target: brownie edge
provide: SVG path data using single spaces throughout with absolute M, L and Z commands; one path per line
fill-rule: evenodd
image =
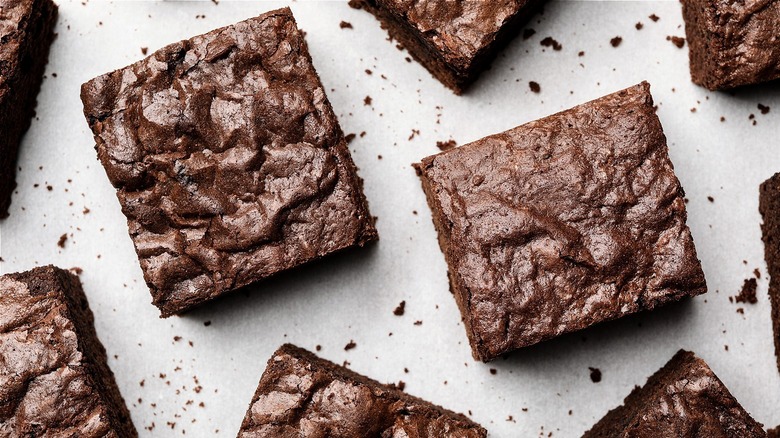
M 7 217 L 12 195 L 16 185 L 15 181 L 18 150 L 24 134 L 28 129 L 35 112 L 36 98 L 42 82 L 51 44 L 54 38 L 54 28 L 57 20 L 58 8 L 51 0 L 21 0 L 19 1 L 0 1 L 0 219 Z
M 324 436 L 344 438 L 381 437 L 450 438 L 486 438 L 486 430 L 466 417 L 409 395 L 394 387 L 382 384 L 290 344 L 278 348 L 269 361 L 250 404 L 237 438 Z
M 761 184 L 759 196 L 759 211 L 763 219 L 761 227 L 764 246 L 764 255 L 769 275 L 769 295 L 771 306 L 771 317 L 773 329 L 775 350 L 778 368 L 780 372 L 780 173 L 777 173 Z

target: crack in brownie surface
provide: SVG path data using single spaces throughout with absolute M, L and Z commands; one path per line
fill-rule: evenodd
M 338 250 L 376 240 L 376 232 L 342 133 L 309 56 L 303 37 L 288 9 L 282 9 L 163 48 L 152 56 L 127 68 L 94 79 L 83 86 L 82 93 L 86 115 L 95 134 L 98 155 L 118 193 L 142 267 L 156 304 L 165 316 L 185 310 L 215 296 Z
M 705 281 L 686 222 L 683 192 L 668 156 L 665 136 L 654 110 L 647 82 L 516 128 L 428 158 L 418 166 L 448 264 L 452 287 L 463 316 L 475 358 L 488 361 L 503 353 L 598 323 L 706 291 Z

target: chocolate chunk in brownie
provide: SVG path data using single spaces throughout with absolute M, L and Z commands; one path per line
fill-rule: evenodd
M 22 273 L 0 276 L 0 436 L 13 437 L 136 437 L 137 433 L 107 362 L 106 352 L 95 332 L 93 316 L 78 278 L 69 272 L 48 265 Z
M 761 424 L 755 421 L 742 407 L 704 361 L 690 352 L 681 350 L 661 369 L 650 377 L 644 386 L 635 388 L 625 400 L 623 405 L 609 412 L 590 430 L 582 438 L 619 437 L 652 438 L 665 437 L 710 438 L 714 437 L 733 438 L 757 438 L 766 436 Z
M 12 193 L 15 187 L 16 164 L 19 146 L 23 135 L 30 126 L 30 122 L 35 113 L 36 97 L 42 81 L 57 18 L 57 6 L 50 0 L 17 0 L 15 1 L 0 1 L 0 218 L 7 217 Z
M 450 285 L 460 308 L 475 359 L 487 361 L 516 348 L 525 347 L 556 336 L 705 292 L 705 280 L 686 221 L 683 191 L 673 170 L 661 124 L 655 113 L 649 85 L 645 82 L 574 108 L 424 159 L 417 167 L 432 212 L 441 247 L 449 267 Z
M 391 385 L 384 385 L 326 360 L 293 345 L 287 344 L 278 349 L 269 361 L 251 402 L 239 433 L 239 438 L 270 437 L 327 436 L 346 438 L 378 437 L 461 438 L 484 438 L 488 434 L 482 427 L 465 417 L 405 393 Z
M 711 90 L 729 89 L 740 86 L 764 82 L 780 78 L 780 1 L 775 0 L 753 1 L 731 1 L 715 2 L 708 0 L 683 0 L 683 15 L 689 49 L 690 68 L 692 81 Z
M 490 63 L 501 47 L 518 34 L 524 24 L 536 11 L 542 2 L 537 0 L 450 1 L 446 0 L 411 1 L 400 0 L 349 0 L 352 7 L 365 9 L 374 15 L 388 31 L 391 37 L 401 43 L 431 74 L 457 94 L 461 94 Z
M 773 328 L 775 349 L 778 368 L 780 372 L 780 172 L 765 181 L 760 187 L 759 202 L 759 210 L 763 218 L 762 229 L 765 258 L 769 275 L 769 294 L 771 306 L 771 316 Z
M 343 134 L 311 60 L 304 37 L 287 7 L 168 46 L 130 66 L 96 78 L 81 86 L 85 115 L 94 133 L 99 158 L 117 192 L 153 301 L 164 316 L 181 313 L 217 296 L 332 253 L 377 240 L 376 230 Z

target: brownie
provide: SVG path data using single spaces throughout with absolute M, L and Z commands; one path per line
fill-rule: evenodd
M 100 76 L 84 84 L 81 92 L 85 115 L 94 133 L 99 158 L 117 192 L 153 301 L 164 317 L 183 312 L 217 296 L 340 250 L 362 246 L 377 239 L 377 233 L 343 134 L 308 53 L 307 46 L 289 8 L 281 9 L 162 48 L 147 58 L 128 67 Z
M 238 434 L 238 438 L 271 437 L 328 437 L 351 438 L 373 437 L 458 438 L 483 438 L 487 436 L 486 430 L 464 416 L 409 395 L 394 387 L 382 384 L 318 357 L 307 351 L 287 343 L 278 349 L 268 363 Z
M 615 437 L 651 438 L 666 437 L 707 438 L 743 438 L 766 437 L 762 425 L 754 420 L 742 407 L 704 361 L 688 351 L 680 350 L 665 366 L 649 378 L 645 386 L 635 388 L 626 398 L 623 405 L 609 412 L 590 430 L 584 434 L 582 438 Z
M 780 438 L 780 426 L 774 428 L 773 429 L 767 430 L 767 438 Z
M 711 90 L 729 89 L 740 86 L 764 82 L 780 78 L 780 0 L 758 0 L 754 1 L 730 0 L 721 1 L 703 0 L 682 0 L 685 25 L 689 49 L 690 68 L 692 81 Z
M 0 203 L 0 218 L 7 217 L 12 193 L 16 186 L 15 180 L 17 155 L 22 137 L 29 127 L 35 112 L 36 98 L 41 84 L 50 46 L 54 38 L 54 29 L 57 17 L 57 6 L 50 0 L 0 0 L 0 134 Z
M 773 326 L 774 340 L 778 368 L 780 372 L 780 174 L 779 172 L 761 184 L 759 198 L 759 210 L 763 218 L 762 229 L 765 259 L 770 277 L 769 282 L 769 294 L 771 305 L 771 317 Z
M 453 1 L 449 0 L 350 0 L 350 6 L 367 10 L 377 18 L 393 39 L 401 43 L 417 61 L 421 63 L 431 74 L 457 94 L 461 94 L 491 62 L 498 50 L 514 37 L 543 2 L 538 0 Z
M 462 314 L 475 359 L 489 361 L 506 352 L 602 322 L 706 292 L 705 280 L 686 221 L 684 194 L 668 156 L 666 141 L 647 83 L 643 83 L 562 112 L 424 159 L 417 166 L 449 269 L 450 284 Z
M 106 352 L 95 331 L 93 316 L 78 278 L 68 272 L 52 266 L 45 266 L 22 273 L 0 276 L 0 436 L 13 437 L 136 437 L 137 433 L 107 362 Z

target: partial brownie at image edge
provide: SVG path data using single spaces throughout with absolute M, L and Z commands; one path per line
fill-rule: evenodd
M 646 82 L 567 110 L 432 156 L 415 165 L 424 190 L 447 265 L 451 289 L 461 311 L 474 358 L 487 362 L 507 352 L 607 321 L 707 292 L 705 279 L 686 220 L 684 192 L 673 170 L 661 124 L 655 112 L 649 86 Z
M 283 8 L 167 46 L 131 66 L 98 77 L 82 85 L 83 111 L 94 134 L 98 156 L 118 196 L 148 286 L 162 317 L 179 314 L 221 295 L 337 252 L 365 245 L 379 238 L 343 133 L 310 58 L 307 45 L 289 8 Z
M 51 44 L 55 36 L 54 29 L 57 19 L 58 7 L 50 0 L 23 0 L 21 1 L 0 3 L 0 133 L 0 212 L 0 219 L 7 217 L 12 195 L 16 185 L 15 179 L 18 151 L 22 138 L 29 127 L 35 112 L 36 98 L 42 82 Z
M 636 387 L 626 398 L 623 405 L 611 410 L 591 429 L 584 434 L 582 438 L 603 438 L 621 436 L 629 436 L 637 438 L 678 437 L 711 437 L 762 438 L 767 436 L 762 425 L 753 419 L 744 409 L 704 361 L 688 351 L 680 350 L 666 365 L 649 378 L 644 387 Z M 670 409 L 671 402 L 675 408 Z
M 779 426 L 772 429 L 767 430 L 767 438 L 780 438 L 780 426 Z
M 391 37 L 407 49 L 412 57 L 422 65 L 438 80 L 457 94 L 461 94 L 475 81 L 482 71 L 488 69 L 498 51 L 516 36 L 525 24 L 542 6 L 544 0 L 519 0 L 484 2 L 460 2 L 454 3 L 443 0 L 410 3 L 396 0 L 349 0 L 349 6 L 358 9 L 364 9 L 374 15 Z
M 682 0 L 686 37 L 689 48 L 690 73 L 693 82 L 710 90 L 723 90 L 770 81 L 780 78 L 780 42 L 777 37 L 780 33 L 780 1 L 770 0 L 763 2 L 714 2 L 706 0 Z
M 412 436 L 422 438 L 450 437 L 457 438 L 486 438 L 486 430 L 463 415 L 455 413 L 405 393 L 397 388 L 382 384 L 317 356 L 310 352 L 290 344 L 285 344 L 277 350 L 269 360 L 243 421 L 237 438 L 254 438 L 274 436 L 319 436 L 324 433 L 342 438 L 359 438 L 369 436 Z
M 780 174 L 779 172 L 761 184 L 759 196 L 759 210 L 763 220 L 761 227 L 764 247 L 764 255 L 770 277 L 768 290 L 771 306 L 771 316 L 773 329 L 775 350 L 777 361 L 778 371 L 780 371 Z
M 4 323 L 0 331 L 3 337 L 0 347 L 0 375 L 5 376 L 0 387 L 0 436 L 99 436 L 136 437 L 137 433 L 112 372 L 108 367 L 106 352 L 95 331 L 94 318 L 78 278 L 67 271 L 51 266 L 44 266 L 27 272 L 4 275 L 0 279 L 0 310 Z

